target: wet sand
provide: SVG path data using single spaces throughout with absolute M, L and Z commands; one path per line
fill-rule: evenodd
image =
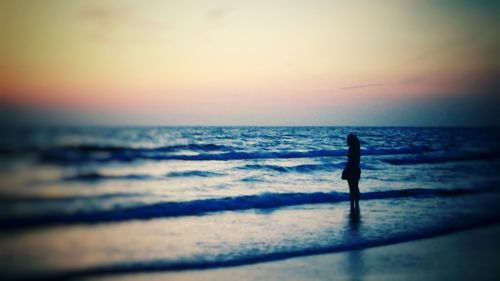
M 295 258 L 279 261 L 227 268 L 193 271 L 119 275 L 95 278 L 89 278 L 84 280 L 288 280 L 389 280 L 500 280 L 500 224 L 488 227 L 473 229 L 439 237 L 353 251 Z

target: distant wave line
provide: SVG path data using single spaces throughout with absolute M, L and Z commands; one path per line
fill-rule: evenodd
M 194 155 L 179 154 L 151 153 L 146 153 L 139 151 L 116 152 L 112 151 L 106 155 L 91 153 L 72 153 L 68 151 L 60 151 L 44 154 L 40 159 L 51 162 L 61 162 L 65 163 L 80 162 L 108 162 L 112 161 L 125 162 L 130 162 L 136 160 L 179 160 L 192 161 L 215 160 L 221 161 L 236 160 L 259 159 L 278 159 L 301 158 L 330 157 L 345 157 L 348 152 L 344 148 L 337 150 L 321 150 L 299 151 L 263 152 L 242 152 L 234 151 L 219 153 L 202 153 Z M 406 154 L 418 154 L 430 151 L 428 148 L 412 148 L 384 149 L 371 148 L 362 150 L 362 155 L 372 156 L 383 155 Z
M 125 198 L 143 196 L 147 193 L 135 193 L 137 192 L 129 193 L 123 193 L 119 192 L 117 193 L 108 193 L 104 194 L 92 195 L 76 196 L 78 195 L 70 196 L 60 196 L 56 197 L 52 196 L 49 197 L 45 196 L 25 196 L 27 195 L 18 196 L 0 195 L 0 205 L 19 204 L 34 204 L 41 203 L 70 202 L 90 200 L 104 200 L 118 198 Z
M 74 175 L 63 178 L 63 180 L 72 181 L 88 181 L 111 180 L 160 180 L 169 178 L 188 177 L 206 177 L 219 176 L 224 175 L 224 173 L 199 170 L 189 170 L 185 171 L 173 171 L 169 172 L 164 175 L 160 175 L 134 174 L 112 175 L 98 172 L 94 172 L 84 173 Z
M 226 175 L 226 173 L 201 170 L 189 170 L 185 171 L 172 171 L 162 175 L 130 174 L 117 175 L 113 175 L 97 172 L 82 173 L 63 178 L 63 180 L 70 181 L 88 181 L 111 180 L 159 180 L 171 178 L 192 177 L 213 177 Z M 263 164 L 249 164 L 234 168 L 241 170 L 265 170 L 282 173 L 308 173 L 316 171 L 333 171 L 341 169 L 345 166 L 344 162 L 340 163 L 310 164 L 304 164 L 292 166 L 269 165 Z M 362 169 L 367 169 L 372 170 L 376 168 L 367 165 L 362 165 Z
M 418 155 L 414 157 L 400 158 L 390 158 L 382 159 L 382 161 L 393 165 L 405 165 L 426 164 L 430 164 L 452 162 L 469 161 L 486 160 L 490 160 L 500 158 L 500 153 L 474 153 L 476 154 L 462 155 L 452 155 L 440 156 L 422 155 Z

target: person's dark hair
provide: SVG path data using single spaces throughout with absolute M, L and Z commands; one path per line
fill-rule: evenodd
M 355 147 L 359 148 L 360 147 L 360 143 L 358 138 L 353 134 L 349 134 L 347 138 L 347 143 L 349 147 Z

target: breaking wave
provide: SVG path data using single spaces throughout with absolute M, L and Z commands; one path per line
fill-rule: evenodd
M 349 200 L 349 194 L 341 192 L 316 192 L 312 193 L 265 193 L 257 195 L 252 195 L 206 199 L 178 202 L 165 202 L 127 208 L 123 207 L 109 210 L 104 210 L 75 213 L 61 213 L 27 217 L 14 217 L 0 218 L 0 226 L 6 228 L 29 227 L 57 224 L 82 223 L 86 224 L 132 220 L 141 220 L 157 218 L 199 215 L 211 212 L 228 211 L 235 211 L 251 209 L 267 209 L 309 204 L 335 203 Z M 442 189 L 430 189 L 416 188 L 398 190 L 367 192 L 361 194 L 361 199 L 368 200 L 398 198 L 407 198 L 453 196 L 495 191 L 489 188 L 477 189 L 456 189 L 452 190 Z

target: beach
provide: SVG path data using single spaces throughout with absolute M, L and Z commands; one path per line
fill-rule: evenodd
M 365 280 L 485 280 L 497 280 L 500 276 L 500 242 L 492 243 L 500 238 L 500 224 L 491 226 L 468 230 L 438 237 L 353 251 L 294 258 L 281 261 L 270 262 L 236 267 L 205 270 L 159 273 L 118 275 L 109 277 L 89 278 L 84 280 L 100 280 L 104 281 L 121 280 L 221 280 Z
M 436 128 L 305 127 L 115 127 L 85 128 L 62 128 L 7 131 L 4 146 L 13 153 L 4 155 L 0 194 L 0 279 L 5 280 L 38 280 L 128 277 L 149 279 L 151 275 L 171 279 L 235 279 L 257 279 L 270 280 L 295 279 L 299 280 L 362 277 L 385 279 L 384 274 L 395 274 L 395 279 L 408 274 L 428 278 L 419 274 L 450 271 L 430 263 L 421 263 L 429 256 L 450 261 L 450 267 L 457 262 L 445 254 L 432 253 L 436 248 L 446 253 L 471 252 L 442 243 L 419 246 L 411 242 L 500 223 L 500 174 L 500 151 L 495 140 L 499 137 L 496 131 L 483 129 Z M 340 176 L 347 160 L 346 135 L 355 133 L 361 141 L 360 212 L 350 212 L 348 185 Z M 491 247 L 498 247 L 496 235 L 475 239 Z M 484 268 L 484 274 L 490 274 L 493 268 Z M 480 252 L 464 257 L 478 256 Z
M 500 59 L 500 1 L 325 1 L 142 0 L 0 1 L 0 111 L 0 281 L 147 280 L 350 280 L 500 280 Z

